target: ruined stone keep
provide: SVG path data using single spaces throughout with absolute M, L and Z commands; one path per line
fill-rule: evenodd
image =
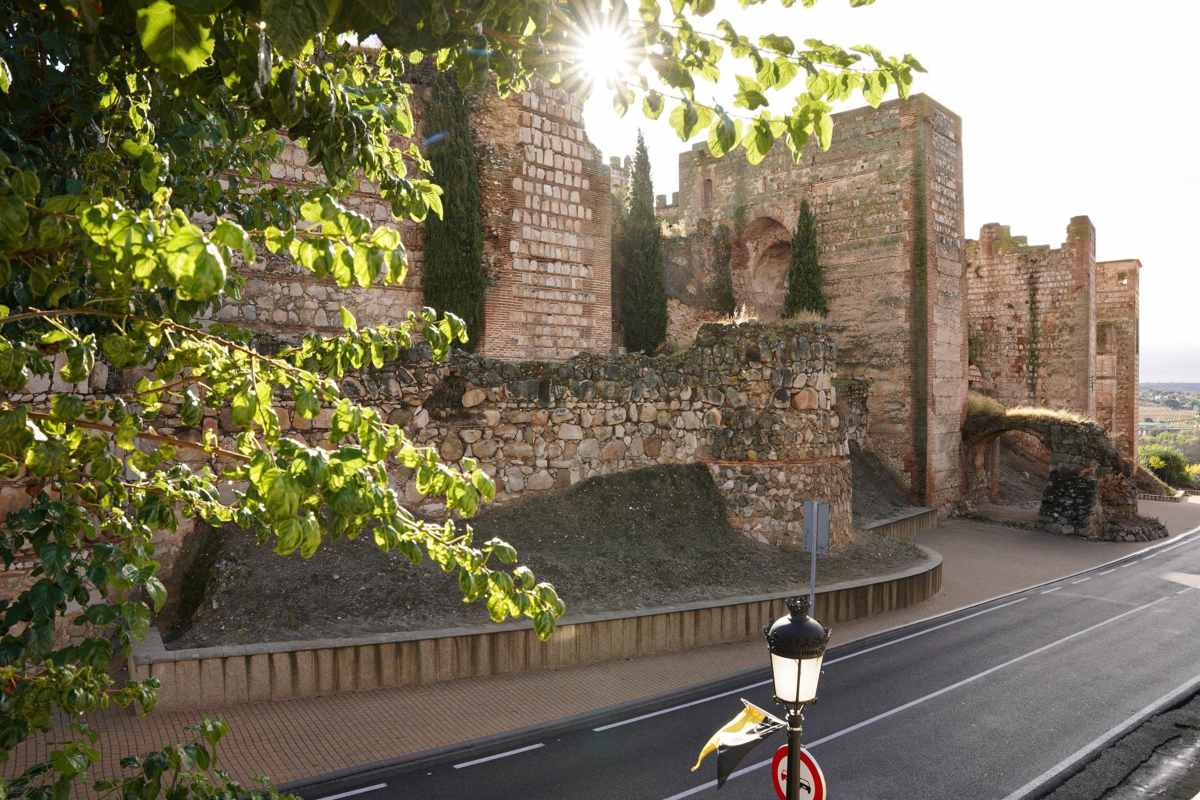
M 782 310 L 790 240 L 802 199 L 807 199 L 816 217 L 831 329 L 839 350 L 839 377 L 870 380 L 868 444 L 926 506 L 943 507 L 959 499 L 959 444 L 966 385 L 967 352 L 963 304 L 963 224 L 961 120 L 928 96 L 837 114 L 833 147 L 824 153 L 811 143 L 798 165 L 785 147 L 775 147 L 761 164 L 750 168 L 742 158 L 712 159 L 703 143 L 679 156 L 680 188 L 675 204 L 660 204 L 659 212 L 668 233 L 667 283 L 677 321 L 712 318 L 710 291 L 715 279 L 708 246 L 715 225 L 732 228 L 734 244 L 730 267 L 736 303 L 760 319 L 777 320 Z

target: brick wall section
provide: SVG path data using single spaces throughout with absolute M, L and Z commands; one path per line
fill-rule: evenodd
M 1073 217 L 1067 229 L 1067 241 L 1059 248 L 1028 245 L 1024 237 L 1013 237 L 1008 227 L 995 224 L 983 225 L 979 240 L 967 243 L 967 315 L 974 360 L 992 394 L 1005 405 L 1031 405 L 1067 409 L 1092 417 L 1095 413 L 1096 291 L 1095 230 L 1087 216 Z
M 962 310 L 963 230 L 961 127 L 958 117 L 926 96 L 836 115 L 833 147 L 823 154 L 812 144 L 797 165 L 784 145 L 775 148 L 760 165 L 751 168 L 740 158 L 711 159 L 703 145 L 679 155 L 680 187 L 677 203 L 659 210 L 676 237 L 668 240 L 668 283 L 705 287 L 712 276 L 671 275 L 706 269 L 699 245 L 688 241 L 718 222 L 743 220 L 733 252 L 735 300 L 766 319 L 776 317 L 782 304 L 787 243 L 803 199 L 809 200 L 817 220 L 832 335 L 838 346 L 840 375 L 871 380 L 869 445 L 929 505 L 944 506 L 957 499 L 959 479 L 959 432 L 966 382 L 966 352 Z M 674 296 L 682 303 L 701 304 L 686 292 Z
M 606 352 L 611 348 L 609 175 L 582 127 L 581 106 L 564 91 L 539 83 L 531 91 L 507 98 L 481 94 L 472 120 L 480 153 L 481 202 L 485 229 L 484 265 L 492 281 L 486 296 L 480 353 L 503 358 L 563 359 L 578 352 Z M 242 302 L 223 307 L 216 316 L 287 338 L 315 331 L 328 333 L 340 331 L 339 308 L 345 305 L 363 325 L 394 322 L 423 304 L 420 283 L 423 245 L 420 226 L 406 223 L 401 226 L 410 261 L 410 276 L 401 288 L 338 289 L 331 281 L 320 281 L 282 257 L 267 256 L 244 268 L 248 281 Z M 294 185 L 313 184 L 319 177 L 318 168 L 308 167 L 303 150 L 290 144 L 271 171 L 272 181 Z M 375 189 L 364 181 L 346 202 L 377 224 L 395 224 Z M 414 94 L 414 113 L 419 128 L 427 92 L 420 89 Z
M 1137 422 L 1137 386 L 1139 379 L 1139 286 L 1141 263 L 1136 259 L 1096 263 L 1097 346 L 1096 367 L 1096 417 L 1115 439 L 1123 456 L 1136 461 L 1138 431 Z

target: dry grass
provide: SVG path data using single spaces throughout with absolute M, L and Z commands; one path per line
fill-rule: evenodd
M 827 316 L 812 311 L 801 311 L 791 317 L 781 319 L 770 323 L 784 326 L 801 325 L 816 323 L 823 323 L 827 321 Z M 757 313 L 743 304 L 737 308 L 733 314 L 718 320 L 719 324 L 732 325 L 738 325 L 757 322 L 766 322 L 758 318 Z
M 1008 408 L 993 398 L 978 393 L 970 392 L 967 399 L 968 416 L 1001 416 L 1034 420 L 1053 420 L 1081 424 L 1093 421 L 1086 416 L 1069 410 L 1029 406 L 1020 406 Z
M 1020 406 L 1005 410 L 1005 415 L 1011 417 L 1019 417 L 1039 419 L 1051 419 L 1059 421 L 1078 423 L 1085 423 L 1095 421 L 1084 415 L 1064 409 L 1057 409 L 1042 407 Z

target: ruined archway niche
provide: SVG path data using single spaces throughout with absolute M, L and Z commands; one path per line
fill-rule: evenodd
M 782 223 L 770 217 L 758 217 L 746 226 L 738 240 L 739 258 L 733 259 L 732 272 L 735 303 L 749 314 L 764 322 L 781 320 L 786 290 L 786 278 L 790 262 L 790 232 Z
M 995 491 L 998 468 L 999 439 L 1007 434 L 1020 433 L 1037 439 L 1049 454 L 1049 472 L 1039 511 L 1039 525 L 1052 532 L 1108 540 L 1149 540 L 1166 537 L 1166 529 L 1159 523 L 1139 517 L 1137 513 L 1137 494 L 1132 465 L 1122 457 L 1104 429 L 1097 423 L 1057 412 L 1036 409 L 1009 411 L 992 410 L 970 414 L 963 426 L 963 482 L 977 499 Z

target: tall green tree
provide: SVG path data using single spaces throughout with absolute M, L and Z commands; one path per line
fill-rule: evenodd
M 823 288 L 823 275 L 819 260 L 819 252 L 815 219 L 807 200 L 802 200 L 796 230 L 791 239 L 791 257 L 787 279 L 783 317 L 791 317 L 802 312 L 811 312 L 824 315 L 829 312 Z
M 493 481 L 472 461 L 453 467 L 339 388 L 345 374 L 368 365 L 382 368 L 419 340 L 439 357 L 468 338 L 462 318 L 426 308 L 382 327 L 364 328 L 346 311 L 340 336 L 311 335 L 282 348 L 258 348 L 252 331 L 208 323 L 220 305 L 240 298 L 244 265 L 265 251 L 287 256 L 301 269 L 341 287 L 402 284 L 409 264 L 398 226 L 443 214 L 443 199 L 415 133 L 408 69 L 427 59 L 465 86 L 489 80 L 501 95 L 527 90 L 534 76 L 583 91 L 577 55 L 598 4 L 573 0 L 341 0 L 8 0 L 0 24 L 0 481 L 25 488 L 31 505 L 7 514 L 0 530 L 0 561 L 34 560 L 31 586 L 0 604 L 0 760 L 60 717 L 71 721 L 67 735 L 45 743 L 46 760 L 0 778 L 3 797 L 58 798 L 81 794 L 100 761 L 87 716 L 115 705 L 151 707 L 157 683 L 118 681 L 108 670 L 141 637 L 166 599 L 154 541 L 184 518 L 241 526 L 281 555 L 311 556 L 330 538 L 369 535 L 379 547 L 430 559 L 456 578 L 463 600 L 482 603 L 493 620 L 526 616 L 547 637 L 564 608 L 553 587 L 536 579 L 503 541 L 476 542 L 461 521 L 437 524 L 415 517 L 388 479 L 390 467 L 412 469 L 420 492 L 442 498 L 459 521 L 493 496 Z M 656 83 L 621 78 L 612 90 L 618 113 L 637 103 L 651 119 L 666 111 L 671 125 L 685 140 L 704 133 L 715 156 L 739 148 L 755 164 L 781 138 L 798 159 L 810 137 L 829 147 L 833 104 L 858 91 L 874 105 L 891 89 L 907 94 L 917 60 L 774 35 L 749 39 L 724 20 L 708 35 L 697 22 L 713 10 L 713 0 L 643 1 L 640 15 L 614 21 L 657 73 Z M 123 778 L 94 789 L 119 796 L 187 798 L 249 796 L 216 770 L 215 750 L 225 726 L 205 720 L 191 743 L 127 761 Z M 321 174 L 311 185 L 272 184 L 271 168 L 290 139 Z M 377 187 L 395 222 L 378 226 L 343 203 L 362 178 Z M 329 447 L 313 446 L 282 431 L 279 403 L 301 420 L 330 415 Z M 711 78 L 730 64 L 741 75 L 732 103 L 698 95 L 696 77 Z M 782 89 L 803 74 L 786 114 L 767 109 L 765 91 Z M 213 424 L 224 411 L 237 429 L 221 434 Z M 723 109 L 731 105 L 756 112 L 750 123 Z
M 471 119 L 471 101 L 452 75 L 436 74 L 433 81 L 431 101 L 424 121 L 426 152 L 435 182 L 442 190 L 443 214 L 429 218 L 425 225 L 422 288 L 425 305 L 455 314 L 463 320 L 469 337 L 465 347 L 473 350 L 482 331 L 485 293 L 488 283 L 483 260 L 483 235 L 478 162 Z
M 639 130 L 625 217 L 617 247 L 622 286 L 621 319 L 626 349 L 632 352 L 654 352 L 665 339 L 667 327 L 667 311 L 663 272 L 662 238 L 654 207 L 654 198 L 648 153 L 642 134 Z

